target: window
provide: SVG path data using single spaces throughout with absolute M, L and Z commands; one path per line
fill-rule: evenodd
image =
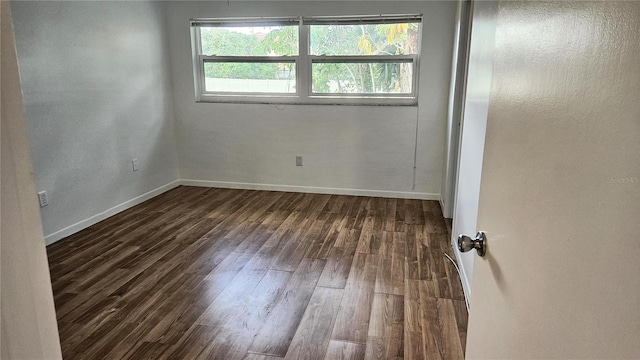
M 421 22 L 421 15 L 402 16 L 370 16 L 329 18 L 321 17 L 299 18 L 239 19 L 191 19 L 196 97 L 198 101 L 231 102 L 287 103 L 416 104 Z

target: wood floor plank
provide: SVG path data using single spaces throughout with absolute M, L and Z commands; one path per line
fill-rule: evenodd
M 56 310 L 59 317 L 63 318 L 67 321 L 72 322 L 82 316 L 88 311 L 94 307 L 95 303 L 90 299 L 97 299 L 102 302 L 109 294 L 117 289 L 135 276 L 128 271 L 121 269 L 116 269 L 99 281 L 92 283 L 91 287 L 70 301 L 66 303 L 64 307 Z
M 394 231 L 399 232 L 405 232 L 407 228 L 405 220 L 406 213 L 405 210 L 405 199 L 397 199 L 395 209 L 395 218 Z
M 465 300 L 453 300 L 453 302 L 458 330 L 461 346 L 464 353 L 466 349 L 466 339 L 468 323 L 468 313 Z
M 309 232 L 303 241 L 310 243 L 306 252 L 305 257 L 321 259 L 327 259 L 331 250 L 335 246 L 341 246 L 337 244 L 341 235 L 341 231 L 345 229 L 346 217 L 336 214 L 330 214 L 326 220 L 317 220 L 314 224 L 313 229 L 317 231 Z
M 73 350 L 77 357 L 83 359 L 98 359 L 105 358 L 106 354 L 114 347 L 124 340 L 127 335 L 136 327 L 132 324 L 122 322 L 114 318 L 103 324 L 99 329 L 99 330 L 87 337 Z
M 365 353 L 366 349 L 365 345 L 342 341 L 331 340 L 324 360 L 360 360 L 365 358 Z
M 332 340 L 339 340 L 362 344 L 366 344 L 371 309 L 375 285 L 375 281 L 379 259 L 378 255 L 366 254 L 357 253 L 354 258 L 338 315 L 332 335 Z
M 273 269 L 285 271 L 294 271 L 300 263 L 311 243 L 304 241 L 307 233 L 314 231 L 312 226 L 315 222 L 305 219 L 298 225 L 296 230 L 288 240 L 283 244 L 282 244 L 273 261 L 271 267 Z
M 426 221 L 425 216 L 423 209 L 423 204 L 422 206 L 423 201 L 413 199 L 412 201 L 411 199 L 412 204 L 412 208 L 414 217 L 414 221 L 416 225 L 425 225 Z
M 417 200 L 409 199 L 405 199 L 404 202 L 404 221 L 405 225 L 415 225 L 416 223 L 416 215 L 414 211 L 414 204 Z
M 407 279 L 420 280 L 420 260 L 418 256 L 418 246 L 416 236 L 417 232 L 415 226 L 408 226 L 406 231 L 405 244 L 406 244 L 405 251 L 405 273 Z
M 424 333 L 422 317 L 423 315 L 421 305 L 419 280 L 413 280 L 407 279 L 405 284 L 404 305 L 404 353 L 407 359 L 426 359 Z
M 387 294 L 375 294 L 371 313 L 371 317 L 366 347 L 366 359 L 404 359 L 404 297 L 402 296 Z
M 386 199 L 384 206 L 384 222 L 383 231 L 395 231 L 395 226 L 396 204 L 397 203 L 396 199 Z
M 448 299 L 437 299 L 437 304 L 438 314 L 437 318 L 442 334 L 442 358 L 447 359 L 464 359 L 464 354 L 461 342 L 459 337 L 458 326 L 455 317 L 455 309 L 452 300 Z
M 423 201 L 422 204 L 424 218 L 430 220 L 425 222 L 425 232 L 434 233 L 447 233 L 446 224 L 444 221 L 440 207 L 437 202 L 429 201 Z
M 431 264 L 433 276 L 433 280 L 436 284 L 438 289 L 438 297 L 451 299 L 452 295 L 451 291 L 452 291 L 451 285 L 448 274 L 446 269 L 449 265 L 449 261 L 441 250 L 431 250 L 429 259 Z
M 316 359 L 322 360 L 325 356 L 332 331 L 344 290 L 338 289 L 325 288 L 317 287 L 310 300 L 303 317 L 291 343 L 286 354 L 285 359 L 290 360 L 305 359 L 309 360 Z
M 207 346 L 197 359 L 223 358 L 228 359 L 236 359 L 241 358 L 247 353 L 252 341 L 258 332 L 263 326 L 269 314 L 283 294 L 292 274 L 288 272 L 275 270 L 269 270 L 250 294 L 236 300 L 233 311 L 227 319 L 227 322 L 218 326 L 219 336 Z
M 245 254 L 233 253 L 219 265 L 216 269 L 206 276 L 200 284 L 202 290 L 198 293 L 200 297 L 207 300 L 212 304 L 222 291 L 223 292 L 249 260 L 251 254 Z M 194 305 L 179 300 L 184 296 L 179 289 L 169 296 L 164 303 L 169 307 L 165 309 L 159 308 L 156 312 L 163 318 L 145 335 L 145 341 L 154 342 L 166 342 L 166 337 L 176 328 L 176 324 L 180 319 L 187 307 L 191 307 Z M 147 312 L 148 318 L 154 316 L 154 312 Z M 130 315 L 131 320 L 139 319 L 139 317 Z M 186 283 L 183 277 L 181 283 Z M 175 297 L 176 301 L 172 301 Z
M 283 223 L 290 215 L 288 209 L 299 194 L 291 193 L 285 193 L 280 199 L 265 210 L 261 217 L 254 221 L 259 223 L 251 233 L 247 235 L 238 247 L 234 251 L 238 252 L 255 253 L 258 251 Z
M 255 354 L 248 354 L 242 359 L 245 360 L 282 360 L 282 357 L 269 356 L 265 355 Z
M 404 285 L 405 279 L 404 275 L 405 267 L 405 256 L 406 246 L 404 233 L 388 232 L 383 232 L 380 253 L 380 264 L 376 278 L 375 289 L 375 293 L 383 293 L 400 295 L 404 295 Z
M 140 342 L 132 351 L 126 354 L 122 359 L 140 360 L 143 359 L 159 359 L 162 355 L 166 353 L 169 347 L 167 344 L 156 343 L 150 342 Z
M 427 359 L 442 359 L 445 352 L 444 347 L 441 328 L 438 316 L 438 302 L 437 298 L 426 296 L 423 288 L 422 287 L 423 284 L 420 280 L 418 283 L 420 295 L 420 298 L 417 311 L 418 311 L 421 323 L 421 328 L 422 342 L 424 349 L 424 357 Z
M 354 239 L 359 237 L 359 231 L 345 228 L 341 230 L 341 236 L 345 238 L 351 238 L 351 240 L 345 240 L 345 246 L 332 248 L 329 254 L 326 265 L 318 282 L 318 286 L 325 287 L 339 288 L 344 289 L 346 285 L 348 278 L 355 253 L 357 243 Z
M 375 217 L 366 217 L 363 222 L 360 239 L 359 237 L 356 251 L 360 253 L 378 254 L 381 244 L 383 235 L 381 230 L 375 230 Z
M 178 341 L 177 343 L 171 346 L 169 351 L 162 355 L 160 359 L 180 360 L 183 359 L 195 359 L 215 338 L 219 333 L 218 328 L 201 325 L 197 325 L 193 324 L 189 329 Z
M 163 343 L 174 344 L 194 325 L 202 314 L 206 309 L 209 302 L 207 298 L 198 292 L 192 292 L 185 289 L 193 285 L 188 285 L 184 288 L 180 288 L 173 298 L 168 301 L 167 307 L 161 312 L 153 315 L 167 314 L 165 318 L 174 320 L 168 324 L 160 322 L 160 326 L 165 325 L 164 331 L 156 332 L 160 327 L 156 327 L 152 330 L 158 335 L 157 341 Z M 190 275 L 186 284 L 195 284 L 201 275 Z M 144 321 L 152 321 L 146 317 Z M 150 331 L 145 338 L 152 332 Z
M 162 352 L 169 350 L 167 345 L 159 343 L 149 343 L 142 340 L 147 332 L 153 327 L 154 322 L 145 322 L 135 325 L 135 327 L 118 345 L 106 350 L 109 351 L 104 355 L 103 359 L 123 359 L 132 356 L 133 353 L 138 352 L 137 356 L 140 358 L 146 353 L 150 356 L 153 352 L 158 358 L 160 354 L 156 352 L 162 350 Z M 144 347 L 141 350 L 140 347 Z
M 356 249 L 359 237 L 361 232 L 360 229 L 351 229 L 346 227 L 342 227 L 339 232 L 333 245 L 333 247 L 353 247 L 354 251 Z
M 304 258 L 292 276 L 286 289 L 267 319 L 265 324 L 255 338 L 249 352 L 253 353 L 276 356 L 285 356 L 314 290 L 325 264 L 325 260 Z
M 236 307 L 243 297 L 250 295 L 252 292 L 269 270 L 270 265 L 272 258 L 268 256 L 254 255 L 251 259 L 233 279 L 230 285 L 225 288 L 221 294 L 217 296 L 211 304 L 198 320 L 197 324 L 215 327 L 222 326 L 234 316 Z
M 444 254 L 452 255 L 447 228 L 437 201 L 190 187 L 180 186 L 47 247 L 62 350 L 65 359 L 223 359 L 228 360 L 323 359 L 458 359 L 464 355 L 467 320 L 466 303 L 456 271 Z
M 367 217 L 367 208 L 370 198 L 364 197 L 358 197 L 355 204 L 358 205 L 352 208 L 353 211 L 349 214 L 349 219 L 346 225 L 347 227 L 352 228 L 362 229 L 364 221 Z M 357 209 L 357 212 L 354 211 Z
M 415 235 L 415 245 L 417 250 L 418 266 L 417 273 L 415 279 L 432 281 L 434 276 L 433 271 L 433 265 L 430 257 L 437 253 L 440 247 L 430 246 L 431 234 L 424 233 L 424 226 L 418 226 Z
M 381 198 L 373 198 L 369 200 L 368 215 L 373 218 L 373 228 L 376 232 L 380 232 L 384 230 L 386 208 L 385 207 L 387 199 Z

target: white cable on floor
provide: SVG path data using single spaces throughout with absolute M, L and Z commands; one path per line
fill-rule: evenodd
M 453 264 L 455 268 L 458 273 L 459 278 L 461 279 L 461 276 L 459 268 L 457 264 L 454 259 L 451 258 L 447 253 L 443 253 L 445 257 L 447 257 L 452 264 Z M 467 301 L 466 295 L 465 297 L 465 302 L 467 309 L 468 312 L 469 310 L 469 304 Z

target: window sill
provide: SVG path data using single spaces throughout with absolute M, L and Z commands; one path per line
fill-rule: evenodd
M 229 96 L 217 96 L 203 95 L 198 99 L 196 99 L 195 103 L 252 104 L 277 105 L 321 105 L 344 106 L 417 106 L 418 102 L 417 98 L 345 98 L 341 97 L 339 98 L 326 96 L 310 97 L 306 99 L 302 99 L 298 97 L 275 97 L 269 96 L 259 97 Z

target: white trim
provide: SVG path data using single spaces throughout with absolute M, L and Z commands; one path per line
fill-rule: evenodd
M 55 232 L 44 237 L 46 246 L 55 242 L 80 231 L 123 211 L 150 199 L 165 192 L 177 187 L 182 184 L 180 180 L 177 180 L 162 186 L 124 202 L 109 209 Z
M 190 21 L 190 26 L 195 27 L 210 27 L 241 26 L 245 27 L 250 26 L 263 26 L 267 27 L 274 26 L 294 26 L 300 24 L 302 18 L 296 17 L 255 17 L 251 18 L 237 17 L 231 18 L 192 18 Z
M 275 191 L 296 192 L 324 194 L 346 195 L 393 198 L 430 200 L 438 200 L 440 194 L 433 193 L 413 192 L 392 191 L 380 190 L 356 189 L 341 188 L 319 187 L 269 184 L 251 183 L 231 182 L 202 180 L 182 179 L 180 185 L 189 186 L 210 187 L 234 189 L 259 190 Z
M 302 25 L 347 25 L 370 24 L 385 24 L 408 23 L 422 23 L 423 19 L 423 14 L 379 14 L 375 15 L 354 16 L 350 15 L 342 16 L 316 16 L 302 17 Z
M 469 310 L 470 299 L 471 293 L 471 280 L 468 276 L 468 271 L 466 271 L 464 267 L 464 263 L 461 258 L 461 254 L 457 247 L 456 241 L 456 237 L 452 235 L 451 244 L 456 260 L 459 269 L 458 273 L 462 284 L 467 310 Z
M 309 57 L 313 63 L 409 63 L 414 64 L 418 58 L 417 54 L 413 54 L 411 55 L 328 55 L 309 55 Z

